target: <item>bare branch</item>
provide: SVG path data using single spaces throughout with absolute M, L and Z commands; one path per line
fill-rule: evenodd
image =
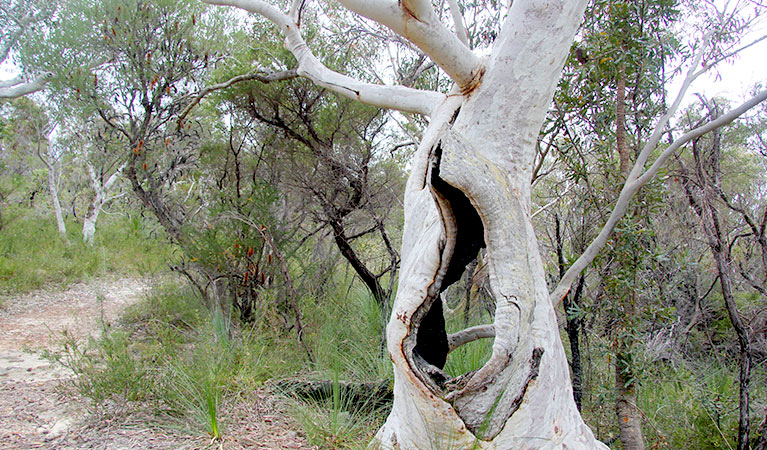
M 291 7 L 289 12 L 289 16 L 291 20 L 293 20 L 300 28 L 300 23 L 301 13 L 305 4 L 307 0 L 292 0 Z
M 20 74 L 12 79 L 3 81 L 0 81 L 0 88 L 6 88 L 15 86 L 24 82 L 24 77 Z
M 468 37 L 468 33 L 464 23 L 464 20 L 458 5 L 457 0 L 449 0 L 449 6 L 451 14 L 455 27 L 456 34 L 459 39 L 466 47 L 470 48 L 470 45 Z
M 294 69 L 272 73 L 268 74 L 254 73 L 236 76 L 231 78 L 227 81 L 209 86 L 201 90 L 192 101 L 179 115 L 177 122 L 179 128 L 186 117 L 197 104 L 208 94 L 215 91 L 227 88 L 234 84 L 245 81 L 256 80 L 266 84 L 271 82 L 291 79 L 298 76 L 297 71 Z
M 449 348 L 448 353 L 463 345 L 480 339 L 495 337 L 495 328 L 493 324 L 482 325 L 471 327 L 449 335 L 447 336 Z
M 52 78 L 52 74 L 48 73 L 36 77 L 34 80 L 24 83 L 23 78 L 19 77 L 2 83 L 0 87 L 0 99 L 13 99 L 42 90 L 47 82 Z M 18 83 L 5 86 L 15 80 L 19 80 Z
M 366 83 L 330 70 L 316 58 L 301 35 L 297 24 L 289 16 L 263 0 L 202 0 L 206 3 L 225 6 L 234 6 L 262 16 L 275 23 L 286 36 L 286 47 L 297 59 L 298 63 L 297 74 L 307 78 L 316 84 L 344 96 L 369 104 L 385 108 L 427 115 L 440 103 L 444 100 L 445 96 L 440 93 L 420 90 L 398 86 L 388 86 Z
M 700 75 L 706 72 L 716 65 L 725 60 L 753 46 L 766 39 L 767 39 L 767 35 L 764 35 L 748 44 L 738 48 L 710 62 L 705 64 L 704 66 L 696 75 Z

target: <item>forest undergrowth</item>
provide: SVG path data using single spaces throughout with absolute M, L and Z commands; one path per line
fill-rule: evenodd
M 62 336 L 59 350 L 48 355 L 77 374 L 65 387 L 88 402 L 90 415 L 106 420 L 113 414 L 134 414 L 156 426 L 221 441 L 229 432 L 228 421 L 250 392 L 261 389 L 280 399 L 283 411 L 312 445 L 325 449 L 364 449 L 387 415 L 391 405 L 380 390 L 366 393 L 367 386 L 392 386 L 391 364 L 381 345 L 386 316 L 371 294 L 341 272 L 320 291 L 301 292 L 298 305 L 304 319 L 304 340 L 310 349 L 311 359 L 286 321 L 283 302 L 260 305 L 256 319 L 246 322 L 237 317 L 235 309 L 210 308 L 184 279 L 176 277 L 153 277 L 159 281 L 142 301 L 128 308 L 117 324 L 102 324 L 100 334 L 84 341 Z M 638 400 L 649 449 L 733 449 L 738 420 L 737 362 L 729 357 L 698 352 L 696 357 L 668 350 L 669 342 L 648 344 L 638 365 L 642 381 Z M 67 242 L 56 236 L 55 227 L 38 217 L 24 217 L 13 223 L 0 236 L 4 292 L 21 292 L 52 284 L 61 285 L 114 273 L 154 275 L 165 272 L 174 249 L 149 236 L 143 228 L 130 219 L 106 221 L 95 246 L 84 246 L 72 235 Z M 585 375 L 583 415 L 598 437 L 614 448 L 621 449 L 612 409 L 614 392 L 608 340 L 596 334 L 584 345 Z M 451 376 L 477 369 L 490 357 L 493 340 L 480 340 L 460 348 L 449 355 L 446 370 Z M 752 420 L 758 424 L 765 405 L 765 368 L 762 363 L 754 368 Z M 447 309 L 447 330 L 461 330 L 467 318 L 465 308 Z M 476 303 L 468 312 L 471 326 L 492 320 L 485 306 Z M 328 388 L 320 395 L 308 395 L 299 388 L 303 383 L 324 383 Z M 667 349 L 659 357 L 657 345 Z

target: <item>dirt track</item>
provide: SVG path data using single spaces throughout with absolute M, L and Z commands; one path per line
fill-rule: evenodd
M 117 414 L 108 419 L 89 414 L 84 400 L 75 398 L 60 387 L 74 376 L 68 369 L 51 363 L 39 355 L 45 350 L 58 351 L 64 331 L 73 338 L 81 340 L 99 332 L 101 317 L 108 323 L 114 321 L 127 306 L 139 300 L 148 288 L 143 281 L 132 279 L 107 279 L 74 285 L 64 291 L 51 289 L 4 298 L 4 308 L 0 310 L 0 425 L 0 450 L 48 449 L 53 450 L 99 449 L 110 450 L 254 449 L 259 450 L 288 449 L 313 449 L 298 432 L 278 400 L 261 390 L 227 401 L 221 406 L 226 437 L 217 443 L 203 436 L 194 436 L 150 426 L 148 418 Z

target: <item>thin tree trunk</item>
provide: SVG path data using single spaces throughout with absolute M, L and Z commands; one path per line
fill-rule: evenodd
M 720 277 L 720 284 L 728 315 L 737 336 L 740 350 L 739 373 L 739 421 L 737 443 L 737 450 L 749 450 L 749 413 L 750 407 L 749 402 L 751 359 L 750 342 L 747 331 L 742 321 L 733 296 L 731 273 L 731 267 L 732 263 L 728 255 L 719 246 L 716 250 L 712 247 Z M 712 215 L 717 214 L 712 211 Z
M 330 220 L 330 224 L 333 232 L 334 240 L 338 248 L 342 255 L 349 263 L 373 296 L 382 311 L 386 310 L 387 297 L 378 279 L 367 267 L 362 261 L 349 243 L 342 223 L 338 220 Z
M 570 365 L 572 373 L 572 378 L 573 394 L 577 409 L 581 411 L 582 406 L 583 388 L 583 377 L 581 359 L 579 344 L 579 336 L 582 320 L 571 316 L 572 308 L 578 306 L 585 283 L 585 275 L 580 275 L 575 291 L 567 294 L 563 300 L 563 307 L 565 312 L 566 328 L 571 351 L 571 358 Z M 555 220 L 556 252 L 560 279 L 566 272 L 566 265 L 564 255 L 564 247 L 560 219 L 557 213 Z
M 571 293 L 565 297 L 563 306 L 566 313 L 566 329 L 570 346 L 571 354 L 571 358 L 570 365 L 572 373 L 573 396 L 577 407 L 580 412 L 582 408 L 583 389 L 583 373 L 580 349 L 580 332 L 582 323 L 582 319 L 571 316 L 571 309 L 578 306 L 585 282 L 585 276 L 580 276 L 576 289 L 571 298 Z
M 714 140 L 710 157 L 710 167 L 704 167 L 697 140 L 693 142 L 692 150 L 696 165 L 696 175 L 700 191 L 700 197 L 696 196 L 685 163 L 679 162 L 683 175 L 683 186 L 689 203 L 701 220 L 702 228 L 717 267 L 722 294 L 730 321 L 737 336 L 739 347 L 739 422 L 737 438 L 737 450 L 749 450 L 749 421 L 750 401 L 749 397 L 751 362 L 750 337 L 737 308 L 733 293 L 732 270 L 733 265 L 727 241 L 722 230 L 718 211 L 713 201 L 716 196 L 711 189 L 719 189 L 720 180 L 719 163 L 720 131 L 716 130 L 713 135 Z
M 103 171 L 100 175 L 88 160 L 85 164 L 90 177 L 93 190 L 93 197 L 83 220 L 83 226 L 82 233 L 84 242 L 92 244 L 94 239 L 97 219 L 103 207 L 110 199 L 108 196 L 109 191 L 116 182 L 127 164 L 127 161 L 123 163 L 103 182 Z
M 622 344 L 617 353 L 615 359 L 616 403 L 615 407 L 617 416 L 621 442 L 624 450 L 644 450 L 644 445 L 643 436 L 641 428 L 641 419 L 638 413 L 636 389 L 636 385 L 633 374 L 631 361 L 628 357 L 630 350 L 626 348 Z
M 66 228 L 58 195 L 58 192 L 54 170 L 55 166 L 51 165 L 48 169 L 48 178 L 49 190 L 56 220 L 58 231 L 61 236 L 66 236 Z
M 644 445 L 640 414 L 636 402 L 637 396 L 636 392 L 637 386 L 632 365 L 631 349 L 633 345 L 633 338 L 631 333 L 626 333 L 625 337 L 620 335 L 618 347 L 615 357 L 615 363 L 616 401 L 615 408 L 621 440 L 624 450 L 644 450 Z M 626 79 L 624 64 L 619 65 L 616 95 L 616 148 L 619 158 L 619 167 L 623 179 L 627 178 L 631 169 L 630 160 L 630 153 L 626 136 L 626 123 L 625 100 Z M 635 311 L 634 302 L 635 291 L 628 296 L 617 300 L 626 303 L 626 316 L 620 320 L 631 321 Z
M 83 220 L 82 236 L 85 243 L 92 244 L 94 240 L 97 220 L 103 205 L 99 196 L 97 195 L 92 201 Z
M 464 288 L 464 309 L 463 313 L 464 317 L 464 327 L 468 329 L 470 321 L 471 305 L 471 290 L 474 284 L 474 277 L 475 273 L 478 263 L 478 259 L 474 259 L 467 267 L 466 272 L 466 280 Z
M 126 175 L 131 184 L 132 189 L 144 206 L 152 212 L 158 220 L 173 242 L 178 243 L 183 242 L 183 237 L 181 231 L 181 220 L 176 217 L 160 196 L 159 188 L 145 189 L 138 180 L 137 172 L 135 159 L 127 168 Z

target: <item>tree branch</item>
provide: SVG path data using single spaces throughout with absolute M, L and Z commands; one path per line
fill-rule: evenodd
M 201 90 L 192 101 L 179 115 L 177 122 L 179 128 L 186 117 L 197 104 L 208 94 L 215 91 L 227 88 L 234 84 L 245 81 L 256 80 L 266 84 L 271 82 L 291 79 L 298 76 L 296 69 L 291 69 L 285 71 L 269 73 L 270 74 L 254 73 L 236 76 L 231 78 L 227 81 L 209 86 Z
M 9 80 L 0 84 L 0 99 L 13 99 L 36 92 L 44 88 L 45 84 L 52 78 L 52 74 L 48 73 L 36 77 L 34 80 L 28 82 L 24 82 L 21 76 L 17 77 L 12 80 Z M 14 85 L 10 83 L 15 82 Z
M 495 328 L 493 324 L 482 325 L 471 327 L 449 335 L 447 336 L 449 349 L 448 353 L 463 345 L 480 339 L 495 337 Z
M 483 71 L 481 60 L 452 32 L 442 24 L 429 2 L 421 0 L 400 1 L 388 0 L 338 0 L 345 6 L 355 12 L 387 27 L 397 34 L 405 38 L 418 47 L 448 74 L 458 85 L 463 93 L 469 92 L 478 85 Z
M 455 27 L 456 34 L 460 41 L 468 48 L 470 48 L 467 29 L 465 27 L 463 18 L 461 14 L 457 0 L 449 0 L 448 2 L 450 11 L 452 16 Z
M 315 57 L 304 40 L 295 21 L 272 5 L 262 0 L 202 0 L 206 3 L 225 6 L 234 6 L 262 16 L 276 24 L 286 36 L 285 46 L 296 58 L 298 62 L 297 74 L 307 78 L 316 84 L 339 94 L 374 106 L 427 115 L 445 98 L 444 94 L 397 86 L 386 86 L 363 82 L 330 70 Z
M 710 131 L 728 124 L 749 110 L 767 99 L 767 90 L 763 90 L 743 104 L 718 118 L 688 132 L 669 145 L 646 171 L 640 176 L 648 157 L 657 144 L 652 138 L 642 151 L 623 188 L 613 210 L 604 226 L 597 237 L 568 270 L 557 286 L 550 295 L 552 301 L 556 306 L 567 293 L 578 274 L 590 264 L 606 243 L 609 236 L 617 223 L 623 216 L 633 195 L 644 185 L 653 178 L 665 164 L 668 159 L 682 146 L 694 139 Z M 667 122 L 661 119 L 655 134 L 660 135 L 659 128 Z

